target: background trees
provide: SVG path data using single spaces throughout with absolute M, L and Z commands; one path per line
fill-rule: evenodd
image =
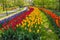
M 43 7 L 50 9 L 58 10 L 59 8 L 59 4 L 60 4 L 59 0 L 33 0 L 33 4 L 34 6 Z
M 60 0 L 0 0 L 0 5 L 2 5 L 4 11 L 4 8 L 9 8 L 18 6 L 19 7 L 24 6 L 31 5 L 31 4 L 38 7 L 44 7 L 49 9 L 60 10 L 60 5 L 59 7 L 60 3 Z M 30 1 L 30 2 L 29 3 L 29 1 Z
M 24 1 L 22 0 L 0 0 L 0 4 L 3 8 L 3 12 L 6 8 L 17 7 L 18 6 L 19 7 L 24 5 Z
M 17 6 L 19 6 L 19 7 L 24 5 L 24 1 L 22 0 L 15 0 L 15 3 L 13 3 Z

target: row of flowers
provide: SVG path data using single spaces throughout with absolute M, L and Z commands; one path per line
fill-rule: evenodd
M 13 27 L 11 28 L 15 30 L 15 26 L 18 24 L 21 24 L 22 20 L 26 18 L 25 17 L 29 15 L 33 10 L 33 8 L 29 8 L 31 9 L 29 10 L 17 15 L 18 16 L 14 16 L 15 18 L 12 17 L 12 20 L 8 21 L 9 22 L 4 22 L 4 24 L 2 24 L 2 27 L 7 30 L 8 29 L 11 27 Z
M 2 24 L 9 22 L 9 21 L 18 16 L 22 14 L 28 10 L 28 8 L 25 8 L 25 9 L 18 13 L 6 18 L 2 20 L 0 20 L 0 29 L 2 26 Z
M 54 20 L 57 26 L 60 27 L 60 23 L 59 20 L 60 22 L 60 17 L 58 16 L 54 13 L 49 10 L 47 10 L 43 8 L 38 8 L 43 11 L 47 14 L 51 16 Z
M 9 21 L 10 20 L 11 20 L 17 16 L 22 14 L 23 13 L 27 11 L 27 9 L 23 10 L 23 11 L 13 15 L 9 17 L 2 20 L 0 20 L 0 24 L 2 24 Z

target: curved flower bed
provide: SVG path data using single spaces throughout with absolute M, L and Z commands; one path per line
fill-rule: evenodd
M 49 10 L 43 9 L 45 8 L 40 8 L 40 10 L 44 11 L 44 12 L 52 17 L 58 27 L 60 27 L 60 17 L 58 16 L 54 13 Z
M 9 29 L 7 28 L 12 27 L 14 29 L 16 28 L 14 27 L 18 24 L 21 24 L 22 20 L 26 18 L 25 17 L 29 15 L 33 10 L 33 8 L 29 8 L 31 9 L 27 11 L 20 15 L 20 14 L 11 20 L 7 23 L 5 23 L 1 26 L 5 29 Z
M 0 18 L 0 24 L 4 24 L 3 23 L 8 21 L 12 19 L 21 14 L 22 14 L 22 13 L 27 11 L 27 8 L 26 8 L 20 12 L 8 17 L 1 20 Z
M 11 16 L 4 19 L 0 20 L 0 27 L 2 27 L 2 24 L 9 22 L 9 21 L 18 16 L 22 14 L 27 11 L 27 9 L 23 9 L 25 10 L 22 10 L 22 12 L 20 12 Z
M 55 30 L 55 31 L 59 38 L 60 38 L 60 17 L 58 16 L 54 13 L 50 11 L 43 8 L 41 8 L 39 9 L 43 11 L 41 12 L 44 12 L 49 19 Z
M 34 10 L 31 8 L 30 9 L 30 10 L 23 12 L 20 13 L 12 16 L 12 17 L 2 20 L 2 27 L 5 29 L 7 29 L 11 26 L 14 30 L 14 28 L 17 24 L 21 23 L 22 20 Z

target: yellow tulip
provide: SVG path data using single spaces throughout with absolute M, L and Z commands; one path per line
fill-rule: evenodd
M 30 21 L 27 22 L 30 24 Z
M 23 27 L 27 24 L 23 23 L 22 26 Z
M 28 26 L 29 27 L 32 25 L 29 23 Z
M 40 24 L 39 20 L 38 23 L 39 24 Z
M 28 28 L 29 32 L 33 32 L 31 31 L 33 30 L 29 29 Z
M 19 25 L 16 25 L 16 27 L 19 27 Z
M 22 21 L 25 22 L 25 20 Z
M 34 21 L 36 19 L 33 18 L 30 20 Z
M 38 34 L 40 30 L 38 28 L 37 32 Z
M 25 18 L 28 19 L 28 17 Z
M 22 20 L 22 25 L 24 23 Z
M 19 22 L 19 27 L 21 25 Z

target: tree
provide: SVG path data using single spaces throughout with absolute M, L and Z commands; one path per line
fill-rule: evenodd
M 0 0 L 1 5 L 2 3 L 3 10 L 4 12 L 4 0 Z
M 58 3 L 60 3 L 60 2 L 57 2 L 57 0 L 33 0 L 34 7 L 35 6 L 37 5 L 39 7 L 43 7 L 53 9 L 57 9 Z
M 35 6 L 39 6 L 40 2 L 39 0 L 33 0 L 33 5 Z
M 60 10 L 60 0 L 59 1 L 59 12 Z
M 24 5 L 24 1 L 22 0 L 14 0 L 15 4 L 14 2 L 14 5 L 19 6 L 19 7 Z

